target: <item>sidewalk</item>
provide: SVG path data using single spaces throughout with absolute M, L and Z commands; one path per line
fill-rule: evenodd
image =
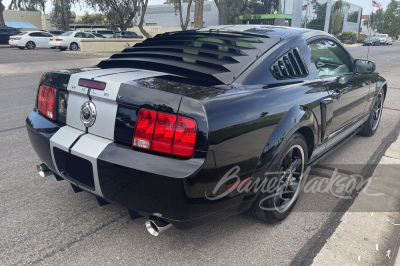
M 313 265 L 393 265 L 400 266 L 400 253 L 399 249 L 400 241 L 400 226 L 395 224 L 400 224 L 400 136 L 389 148 L 381 159 L 372 176 L 368 182 L 368 186 L 361 191 L 350 208 L 343 216 L 340 224 L 314 259 Z M 384 196 L 375 197 L 368 195 L 375 193 L 383 193 Z M 369 210 L 377 210 L 374 212 L 361 212 L 367 208 Z M 394 213 L 393 210 L 399 210 Z

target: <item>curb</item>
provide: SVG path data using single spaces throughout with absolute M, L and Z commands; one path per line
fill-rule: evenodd
M 399 202 L 398 189 L 400 185 L 398 173 L 400 168 L 400 137 L 396 136 L 397 139 L 390 145 L 384 153 L 368 182 L 368 186 L 363 189 L 363 191 L 367 190 L 372 193 L 381 192 L 385 192 L 385 198 L 372 201 L 370 197 L 364 193 L 360 192 L 350 208 L 346 212 L 342 218 L 339 225 L 325 243 L 312 262 L 315 265 L 331 265 L 331 260 L 336 261 L 336 264 L 350 264 L 375 265 L 377 261 L 386 265 L 400 266 L 400 227 L 397 225 L 400 218 L 400 212 L 396 209 L 378 212 L 361 211 L 363 206 L 376 204 L 375 208 L 387 204 L 393 206 L 398 206 Z M 375 181 L 379 177 L 379 182 Z

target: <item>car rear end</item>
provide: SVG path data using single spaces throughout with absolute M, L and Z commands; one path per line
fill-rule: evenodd
M 9 42 L 10 46 L 15 47 L 24 47 L 26 44 L 26 40 L 24 40 L 24 36 L 28 33 L 27 32 L 23 32 L 13 36 L 10 36 Z
M 387 43 L 387 39 L 388 35 L 386 34 L 381 34 L 377 35 L 377 37 L 378 38 L 381 45 L 383 44 L 384 45 L 388 44 Z
M 73 74 L 64 71 L 47 73 L 43 75 L 39 86 L 35 108 L 27 117 L 26 124 L 32 145 L 43 163 L 39 168 L 46 175 L 53 173 L 59 179 L 69 180 L 75 189 L 85 190 L 108 202 L 115 202 L 126 207 L 137 215 L 162 218 L 179 228 L 189 228 L 209 221 L 210 217 L 204 214 L 215 213 L 221 209 L 221 205 L 210 206 L 204 197 L 204 189 L 213 190 L 213 184 L 204 184 L 199 192 L 197 185 L 202 180 L 217 178 L 213 153 L 208 151 L 208 124 L 205 110 L 201 102 L 178 92 L 146 87 L 147 83 L 140 81 L 156 78 L 165 74 L 151 71 L 124 69 L 84 69 L 87 71 Z M 88 105 L 93 105 L 94 110 Z
M 67 37 L 63 36 L 55 36 L 51 38 L 50 39 L 49 44 L 51 47 L 60 48 L 68 48 L 68 44 Z

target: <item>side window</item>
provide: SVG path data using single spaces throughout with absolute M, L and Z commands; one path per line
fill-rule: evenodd
M 85 38 L 95 38 L 95 36 L 89 33 L 85 33 L 84 32 Z
M 48 33 L 42 33 L 43 37 L 52 37 L 54 36 Z
M 76 33 L 75 36 L 77 38 L 82 38 L 83 36 L 83 34 L 79 32 L 80 33 Z
M 40 37 L 39 34 L 41 33 L 34 32 L 32 33 L 30 33 L 29 36 L 34 37 Z
M 320 77 L 326 76 L 339 75 L 348 73 L 352 71 L 352 64 L 350 60 L 349 54 L 335 42 L 331 40 L 319 40 L 308 44 L 308 47 L 312 55 L 312 59 L 316 66 Z

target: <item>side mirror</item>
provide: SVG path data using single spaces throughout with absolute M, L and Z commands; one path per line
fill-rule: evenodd
M 362 73 L 369 74 L 375 72 L 376 68 L 376 64 L 372 61 L 357 59 L 356 59 L 354 63 L 355 67 L 355 72 L 358 73 Z

